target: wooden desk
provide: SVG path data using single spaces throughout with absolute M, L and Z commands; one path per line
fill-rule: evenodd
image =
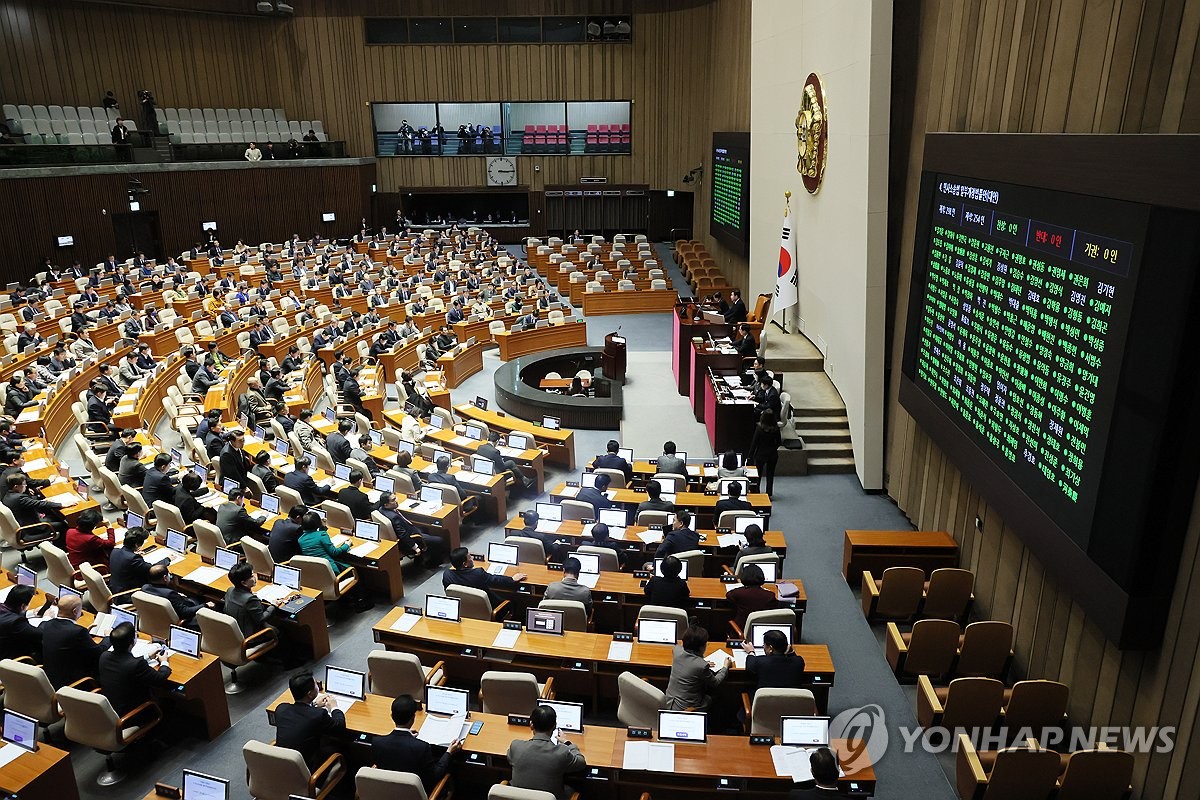
M 677 508 L 690 509 L 693 513 L 693 529 L 706 528 L 715 528 L 715 522 L 712 518 L 716 502 L 720 500 L 720 496 L 694 492 L 680 492 L 675 495 L 674 502 Z M 633 510 L 649 496 L 643 491 L 627 488 L 611 490 L 613 503 Z M 768 495 L 761 493 L 750 493 L 743 498 L 751 504 L 752 510 L 764 516 L 766 525 L 770 523 L 771 501 Z M 551 501 L 560 502 L 564 499 L 575 499 L 580 487 L 567 487 L 566 482 L 561 482 L 551 490 Z
M 58 450 L 69 436 L 77 430 L 78 426 L 70 406 L 78 400 L 78 393 L 87 387 L 99 374 L 100 362 L 114 364 L 132 349 L 124 346 L 108 356 L 103 354 L 81 366 L 79 374 L 49 396 L 43 408 L 32 407 L 23 411 L 15 423 L 16 430 L 26 437 L 42 437 Z
M 426 441 L 434 443 L 454 453 L 470 456 L 475 454 L 482 442 L 470 439 L 465 436 L 461 436 L 453 431 L 441 430 L 432 430 L 426 434 Z M 512 458 L 517 464 L 533 471 L 536 476 L 536 492 L 540 494 L 545 488 L 544 452 L 536 448 L 530 448 L 518 454 L 507 454 L 506 457 Z
M 178 377 L 183 368 L 185 361 L 179 353 L 172 353 L 162 371 L 140 385 L 131 386 L 123 395 L 113 411 L 113 424 L 120 428 L 143 428 L 153 432 L 166 413 L 163 401 L 167 396 L 168 388 L 175 385 Z
M 706 369 L 702 378 L 703 406 L 703 418 L 711 445 L 717 454 L 731 450 L 745 452 L 753 436 L 759 414 L 755 411 L 756 405 L 753 401 L 735 399 L 722 389 L 719 394 L 716 381 L 721 381 L 721 377 Z M 721 372 L 730 373 L 730 369 Z
M 608 656 L 612 635 L 569 631 L 561 635 L 522 633 L 512 649 L 495 648 L 492 644 L 503 623 L 471 619 L 454 622 L 421 618 L 409 632 L 400 632 L 391 626 L 405 613 L 403 608 L 394 608 L 372 628 L 375 641 L 384 644 L 387 649 L 415 653 L 425 664 L 444 660 L 450 686 L 477 686 L 483 673 L 495 665 L 489 654 L 504 660 L 506 670 L 532 672 L 542 681 L 553 675 L 558 694 L 589 698 L 593 704 L 618 698 L 617 676 L 628 670 L 664 689 L 671 667 L 673 646 L 633 642 L 629 661 L 610 661 Z M 795 644 L 793 650 L 804 658 L 806 679 L 803 687 L 812 690 L 820 709 L 826 709 L 829 689 L 834 684 L 835 670 L 828 646 L 817 644 Z M 734 667 L 722 685 L 722 691 L 734 695 L 750 687 L 751 681 L 745 671 Z M 707 655 L 726 647 L 723 639 L 709 643 Z
M 460 385 L 469 377 L 481 371 L 483 367 L 482 363 L 484 350 L 490 348 L 493 343 L 487 338 L 481 338 L 476 343 L 453 355 L 445 354 L 439 357 L 436 363 L 445 376 L 446 385 L 451 389 L 456 388 Z M 463 342 L 468 341 L 459 339 Z
M 708 379 L 708 369 L 729 370 L 740 370 L 743 358 L 739 353 L 723 353 L 706 342 L 698 344 L 693 341 L 689 350 L 691 381 L 689 392 L 694 415 L 697 422 L 705 422 L 705 384 Z M 750 445 L 747 438 L 744 445 L 737 449 L 744 452 Z M 713 452 L 724 452 L 718 449 Z
M 381 353 L 378 357 L 378 363 L 384 368 L 387 379 L 394 383 L 399 383 L 399 373 L 401 369 L 411 372 L 415 371 L 419 361 L 417 353 L 417 345 L 428 343 L 433 334 L 423 335 L 403 346 Z
M 655 290 L 647 288 L 629 291 L 584 292 L 582 296 L 583 313 L 586 317 L 613 314 L 636 313 L 661 313 L 671 311 L 678 298 L 678 292 L 672 289 L 663 289 Z
M 593 605 L 593 632 L 612 633 L 619 631 L 634 631 L 638 612 L 646 603 L 643 585 L 646 581 L 628 572 L 600 572 L 596 587 L 592 589 Z M 688 587 L 693 606 L 689 613 L 716 638 L 722 638 L 729 633 L 728 623 L 734 618 L 733 606 L 727 599 L 727 584 L 722 583 L 719 577 L 698 577 L 687 578 Z M 528 577 L 512 590 L 492 589 L 500 596 L 513 601 L 515 607 L 524 608 L 536 605 L 542 600 L 547 586 L 562 579 L 563 572 L 543 565 L 523 563 L 506 567 L 505 574 L 525 573 Z M 800 590 L 794 608 L 797 613 L 796 641 L 801 641 L 803 616 L 807 606 L 807 597 L 800 580 L 790 580 Z M 483 555 L 475 556 L 475 564 L 486 569 L 492 566 Z M 776 585 L 770 582 L 763 587 L 777 593 Z
M 952 535 L 942 531 L 908 531 L 846 530 L 844 539 L 843 574 L 852 587 L 860 587 L 863 570 L 879 573 L 891 566 L 911 566 L 923 568 L 928 575 L 935 569 L 946 567 L 957 567 L 959 562 L 959 547 Z
M 6 797 L 63 800 L 79 800 L 80 796 L 69 753 L 43 742 L 35 752 L 27 752 L 0 768 L 0 790 Z
M 720 323 L 712 323 L 693 319 L 694 304 L 676 304 L 672 321 L 672 370 L 675 377 L 678 393 L 686 397 L 690 397 L 691 375 L 690 349 L 693 337 L 698 336 L 705 338 L 711 333 L 716 338 L 727 336 L 731 326 Z
M 711 464 L 719 464 L 720 454 L 711 459 L 706 459 L 703 464 L 692 463 L 690 459 L 687 468 L 687 474 L 689 487 L 699 487 L 704 484 L 719 480 L 717 466 L 707 466 Z M 636 460 L 632 464 L 635 480 L 648 480 L 658 473 L 657 465 L 654 461 Z M 759 480 L 757 467 L 745 465 L 746 475 L 742 480 L 748 481 L 753 488 L 757 488 Z
M 733 779 L 738 798 L 763 799 L 780 797 L 791 785 L 790 779 L 777 777 L 768 747 L 751 746 L 746 736 L 709 735 L 706 745 L 676 745 L 674 773 L 658 773 L 628 770 L 623 768 L 626 734 L 623 728 L 584 724 L 583 733 L 564 734 L 584 753 L 590 773 L 570 781 L 590 798 L 635 798 L 652 786 L 656 796 L 668 797 L 681 792 L 696 796 L 711 797 L 718 792 L 718 780 Z M 484 796 L 489 787 L 510 776 L 506 756 L 512 741 L 530 738 L 528 727 L 508 725 L 507 716 L 472 712 L 470 721 L 483 723 L 478 734 L 468 735 L 463 744 L 463 755 L 450 759 L 456 791 L 467 796 Z M 371 760 L 365 745 L 375 737 L 386 735 L 394 729 L 390 716 L 391 697 L 369 693 L 345 712 L 346 729 L 363 748 L 361 755 L 365 764 Z M 874 766 L 866 762 L 849 769 L 851 755 L 862 750 L 861 742 L 835 740 L 831 744 L 840 757 L 847 775 L 841 779 L 844 786 L 855 780 L 873 793 L 875 782 Z M 268 722 L 274 726 L 277 706 L 293 701 L 286 690 L 266 707 Z M 418 711 L 413 728 L 419 730 L 426 717 L 424 711 Z M 152 793 L 145 800 L 154 800 Z
M 647 526 L 628 526 L 621 535 L 611 534 L 612 539 L 623 544 L 633 564 L 639 566 L 650 560 L 662 537 L 661 532 L 651 532 Z M 719 576 L 724 566 L 733 568 L 738 548 L 734 546 L 720 547 L 715 530 L 698 529 L 698 533 L 701 538 L 699 548 L 705 551 L 707 564 L 713 576 Z M 583 534 L 583 522 L 570 520 L 559 523 L 554 535 L 561 539 L 578 540 L 577 544 L 587 544 L 589 539 Z M 787 544 L 782 531 L 768 530 L 764 532 L 766 545 L 774 549 L 784 559 L 787 554 Z M 505 527 L 505 536 L 517 534 L 524 529 L 523 519 L 518 515 L 509 520 Z M 648 542 L 639 537 L 644 533 L 653 533 Z
M 186 326 L 181 321 L 178 325 L 170 326 L 164 330 L 144 332 L 138 335 L 139 344 L 148 344 L 153 355 L 159 358 L 165 357 L 180 350 L 181 346 L 176 335 L 178 329 Z
M 500 357 L 502 361 L 508 361 L 523 355 L 538 352 L 563 348 L 587 346 L 587 333 L 586 322 L 567 322 L 562 325 L 531 329 L 517 332 L 507 331 L 495 334 L 495 338 L 500 348 Z
M 328 655 L 330 651 L 324 600 L 320 592 L 302 587 L 299 592 L 312 600 L 301 611 L 293 615 L 276 615 L 273 619 L 279 626 L 284 634 L 293 636 L 310 650 L 313 661 L 318 661 Z M 189 553 L 182 559 L 169 567 L 170 571 L 195 593 L 209 600 L 223 600 L 225 593 L 231 585 L 225 574 L 210 583 L 189 580 L 187 575 L 204 565 L 197 553 Z
M 482 410 L 470 403 L 462 403 L 454 406 L 454 411 L 465 418 L 486 423 L 490 429 L 506 433 L 515 432 L 528 434 L 534 438 L 540 448 L 544 448 L 546 461 L 564 466 L 567 470 L 574 470 L 576 461 L 574 442 L 574 431 L 569 429 L 548 429 L 497 410 Z

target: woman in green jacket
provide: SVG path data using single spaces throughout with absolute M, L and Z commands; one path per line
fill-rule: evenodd
M 347 569 L 348 565 L 338 561 L 336 557 L 347 552 L 350 548 L 350 543 L 345 543 L 340 546 L 334 546 L 326 528 L 319 515 L 315 511 L 309 511 L 302 519 L 302 532 L 299 538 L 298 542 L 302 555 L 307 556 L 324 558 L 328 561 L 336 576 Z

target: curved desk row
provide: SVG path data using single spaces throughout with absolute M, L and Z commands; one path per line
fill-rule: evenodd
M 580 348 L 554 350 L 520 358 L 501 365 L 493 375 L 497 406 L 521 418 L 540 420 L 547 416 L 558 418 L 562 427 L 573 429 L 590 429 L 613 430 L 619 429 L 623 411 L 623 391 L 620 382 L 608 381 L 609 392 L 607 397 L 576 397 L 548 392 L 536 387 L 547 372 L 557 371 L 564 375 L 583 369 L 593 373 L 599 368 L 602 361 L 603 348 Z M 569 327 L 584 328 L 582 323 Z
M 587 347 L 587 324 L 581 320 L 560 325 L 529 329 L 521 331 L 506 331 L 495 334 L 495 339 L 500 349 L 500 357 L 502 361 L 509 361 L 523 355 L 570 347 Z

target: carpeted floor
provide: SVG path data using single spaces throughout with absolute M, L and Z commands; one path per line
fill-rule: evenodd
M 776 478 L 773 525 L 785 532 L 789 547 L 784 574 L 802 580 L 810 601 L 804 624 L 804 640 L 829 643 L 838 673 L 830 701 L 832 714 L 874 703 L 883 709 L 892 747 L 876 766 L 879 788 L 876 796 L 885 800 L 951 800 L 955 795 L 946 772 L 931 755 L 899 753 L 897 726 L 915 726 L 912 692 L 897 685 L 884 660 L 877 634 L 865 623 L 858 600 L 841 575 L 843 531 L 848 528 L 906 529 L 909 523 L 887 497 L 863 493 L 853 474 Z M 269 667 L 245 670 L 242 679 L 253 688 L 228 699 L 234 726 L 211 744 L 172 724 L 162 737 L 170 747 L 130 761 L 131 776 L 117 787 L 102 789 L 93 784 L 104 760 L 89 748 L 72 746 L 72 761 L 85 800 L 141 800 L 159 779 L 176 784 L 184 767 L 232 778 L 232 800 L 247 798 L 241 747 L 249 739 L 273 739 L 263 708 L 286 687 L 287 674 Z M 630 342 L 628 402 L 620 440 L 640 453 L 656 453 L 668 437 L 688 452 L 711 452 L 704 431 L 671 385 L 669 316 L 665 315 L 629 315 L 588 320 L 590 341 L 598 342 L 619 324 Z M 337 620 L 330 630 L 332 653 L 320 666 L 332 664 L 365 670 L 366 653 L 375 648 L 369 629 L 388 609 L 379 605 L 374 610 Z M 495 401 L 491 373 L 500 362 L 494 351 L 485 354 L 484 370 L 454 391 L 455 400 L 480 396 Z M 428 591 L 441 589 L 439 574 L 417 570 L 405 574 L 406 603 L 419 604 Z M 578 461 L 585 464 L 615 432 L 579 431 L 575 434 Z M 476 550 L 503 536 L 502 527 L 488 523 L 464 529 L 464 543 Z M 528 508 L 535 498 L 522 497 L 510 504 L 510 514 Z M 611 710 L 593 716 L 587 721 L 616 724 Z M 79 457 L 66 447 L 62 454 L 78 475 Z M 660 245 L 661 264 L 674 272 L 668 249 Z M 547 469 L 548 485 L 563 479 L 561 470 Z M 681 288 L 683 279 L 676 270 L 672 277 Z M 5 563 L 11 568 L 15 556 L 7 554 Z

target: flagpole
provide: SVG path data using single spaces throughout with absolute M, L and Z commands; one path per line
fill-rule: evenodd
M 786 326 L 786 315 L 787 307 L 782 308 L 782 321 L 777 321 L 772 318 L 772 323 L 784 333 L 788 333 Z M 791 192 L 788 190 L 784 192 L 785 198 L 785 220 L 790 216 L 790 202 Z

